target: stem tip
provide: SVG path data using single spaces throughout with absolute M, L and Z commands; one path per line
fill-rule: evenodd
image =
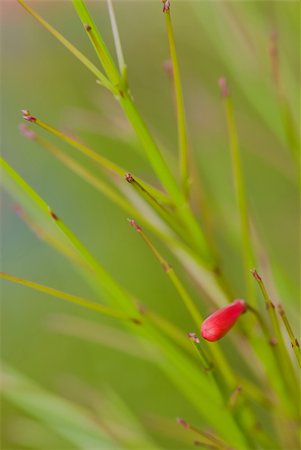
M 221 94 L 224 97 L 228 97 L 229 95 L 229 89 L 228 84 L 226 78 L 222 77 L 221 76 L 218 83 L 220 88 Z
M 36 117 L 32 116 L 28 110 L 24 109 L 22 110 L 21 111 L 22 115 L 24 120 L 31 122 L 36 122 Z

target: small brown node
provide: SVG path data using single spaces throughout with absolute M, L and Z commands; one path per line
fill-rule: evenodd
M 49 212 L 51 216 L 53 219 L 53 220 L 58 221 L 59 219 L 59 218 L 56 214 L 55 212 L 50 209 Z
M 170 10 L 170 2 L 169 0 L 165 0 L 164 2 L 163 0 L 163 13 L 165 13 Z
M 132 318 L 131 320 L 134 324 L 139 325 L 143 324 L 142 323 L 141 320 L 140 320 L 136 318 Z
M 187 429 L 189 428 L 189 425 L 184 419 L 177 417 L 177 423 Z
M 208 367 L 204 367 L 203 370 L 205 373 L 208 373 L 212 371 L 214 367 L 213 363 L 210 363 Z
M 92 29 L 92 27 L 88 24 L 84 24 L 84 27 L 87 32 L 91 31 Z
M 32 116 L 29 111 L 24 109 L 25 110 L 21 110 L 22 115 L 24 120 L 31 122 L 36 122 L 36 117 Z
M 254 270 L 251 270 L 251 272 L 255 279 L 260 282 L 262 281 L 262 279 L 258 273 L 256 269 L 252 269 Z
M 142 232 L 142 228 L 138 225 L 134 219 L 128 219 L 129 224 L 138 232 L 140 232 L 138 233 Z
M 190 333 L 187 333 L 188 338 L 194 342 L 198 344 L 200 343 L 200 341 L 196 334 L 197 333 L 192 332 L 188 332 Z
M 131 173 L 127 173 L 125 176 L 126 181 L 130 183 L 134 182 L 135 181 L 134 178 Z

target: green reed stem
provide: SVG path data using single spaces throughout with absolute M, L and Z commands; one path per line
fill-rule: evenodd
M 194 333 L 189 333 L 188 336 L 190 340 L 192 343 L 197 355 L 201 362 L 203 370 L 207 373 L 211 372 L 214 368 L 213 363 L 209 361 L 205 352 L 200 345 L 200 341 L 199 340 Z
M 64 153 L 52 143 L 33 132 L 31 130 L 22 128 L 22 133 L 27 137 L 40 145 L 61 162 L 69 169 L 95 188 L 128 214 L 134 216 L 154 233 L 164 242 L 171 246 L 181 246 L 180 242 L 173 234 L 168 232 L 168 230 L 164 231 L 154 225 L 129 202 L 124 196 L 117 192 L 107 183 L 98 178 L 82 165 L 69 156 Z M 131 176 L 134 181 L 130 181 L 135 186 L 139 186 L 139 190 L 144 192 L 148 199 L 152 199 L 152 202 L 157 204 L 160 209 L 164 206 L 158 203 L 154 196 L 148 191 L 135 179 Z M 126 177 L 127 180 L 129 174 Z
M 11 275 L 6 273 L 0 272 L 0 278 L 8 280 L 31 288 L 37 291 L 42 292 L 54 297 L 59 298 L 68 302 L 79 305 L 90 310 L 96 311 L 104 315 L 124 320 L 129 320 L 135 323 L 139 323 L 141 319 L 135 318 L 130 318 L 126 314 L 122 312 L 100 304 L 85 298 L 84 298 L 68 293 L 34 282 Z
M 252 273 L 259 286 L 265 301 L 270 320 L 274 335 L 275 335 L 274 340 L 272 343 L 275 350 L 274 354 L 277 359 L 278 364 L 283 376 L 287 386 L 288 391 L 290 391 L 294 396 L 298 390 L 298 385 L 292 364 L 285 345 L 276 313 L 274 304 L 270 298 L 263 281 L 261 277 L 256 270 L 253 270 Z
M 183 237 L 183 225 L 179 222 L 177 217 L 172 210 L 161 203 L 153 196 L 151 192 L 146 189 L 132 174 L 128 173 L 125 178 L 134 188 L 146 201 L 156 212 L 173 231 L 182 239 L 189 244 L 193 246 L 193 242 L 190 238 L 186 239 L 185 233 Z
M 174 270 L 157 249 L 139 225 L 133 220 L 129 220 L 129 222 L 140 235 L 161 265 L 164 271 L 174 286 L 183 302 L 184 306 L 186 307 L 198 329 L 202 323 L 203 319 L 201 314 L 195 305 L 191 297 L 182 283 Z M 225 383 L 232 387 L 235 383 L 235 377 L 223 354 L 218 346 L 208 346 L 208 349 L 217 363 L 217 367 L 223 375 Z
M 147 236 L 142 229 L 132 218 L 129 222 L 133 227 L 140 235 L 146 244 L 159 262 L 163 269 L 166 274 L 169 278 L 176 289 L 185 306 L 196 324 L 198 328 L 202 321 L 202 317 L 200 313 L 189 295 L 173 269 L 170 265 L 160 253 Z
M 52 218 L 59 229 L 83 259 L 86 263 L 88 268 L 92 270 L 101 283 L 109 297 L 111 296 L 119 305 L 126 310 L 131 310 L 133 314 L 136 309 L 131 301 L 129 302 L 131 298 L 130 294 L 125 294 L 125 292 L 115 281 L 85 247 L 75 235 L 54 212 L 50 210 L 49 213 Z
M 118 86 L 120 80 L 120 76 L 117 68 L 98 30 L 96 25 L 89 12 L 85 4 L 82 0 L 73 0 L 73 4 L 79 17 L 82 22 L 87 33 L 98 57 L 109 79 L 114 86 Z
M 226 79 L 220 79 L 220 86 L 224 104 L 228 131 L 232 162 L 233 178 L 234 178 L 237 202 L 239 212 L 241 233 L 243 258 L 245 281 L 249 303 L 254 307 L 256 304 L 256 296 L 254 286 L 250 277 L 249 273 L 254 264 L 254 255 L 251 240 L 249 220 L 245 184 L 237 131 L 234 115 L 232 101 L 227 84 Z
M 227 444 L 221 439 L 213 434 L 212 432 L 200 430 L 200 429 L 188 423 L 183 419 L 179 418 L 177 418 L 177 422 L 184 428 L 188 430 L 190 430 L 206 439 L 213 444 L 214 448 L 221 450 L 226 450 L 230 448 L 228 444 Z
M 175 43 L 170 10 L 169 7 L 165 14 L 167 33 L 171 60 L 173 73 L 174 88 L 175 94 L 177 114 L 178 132 L 180 167 L 181 181 L 184 194 L 187 196 L 189 184 L 188 151 L 187 132 L 185 112 L 179 66 Z
M 101 85 L 105 87 L 112 92 L 114 92 L 114 87 L 111 83 L 101 71 L 84 55 L 72 44 L 54 28 L 37 13 L 31 8 L 22 0 L 17 0 L 26 11 L 30 14 L 47 30 L 59 41 L 86 67 L 95 75 Z
M 141 143 L 153 169 L 163 186 L 177 206 L 179 217 L 186 223 L 200 250 L 205 260 L 211 261 L 212 257 L 209 251 L 207 242 L 202 231 L 196 222 L 191 213 L 190 209 L 186 203 L 185 197 L 179 188 L 175 179 L 160 151 L 137 110 L 130 93 L 128 89 L 122 86 L 122 80 L 119 76 L 119 95 L 116 97 L 134 129 Z M 83 0 L 73 0 L 76 5 L 76 9 L 84 25 L 89 24 L 101 40 L 101 38 L 84 4 Z M 99 54 L 99 59 L 102 59 L 102 54 Z M 98 48 L 94 45 L 96 52 Z M 116 83 L 111 79 L 114 85 Z
M 99 154 L 90 148 L 86 145 L 77 141 L 71 137 L 65 134 L 59 130 L 49 125 L 43 121 L 35 117 L 29 116 L 32 117 L 30 121 L 35 124 L 44 129 L 48 132 L 56 136 L 76 149 L 90 159 L 96 162 L 104 169 L 110 172 L 110 173 L 114 173 L 124 178 L 127 172 L 126 170 L 104 157 Z M 165 194 L 147 183 L 136 177 L 140 184 L 154 196 L 158 198 L 158 201 L 167 202 L 169 201 Z M 29 111 L 23 111 L 23 117 L 28 120 Z
M 114 40 L 115 47 L 120 73 L 123 74 L 125 73 L 126 67 L 120 38 L 117 23 L 113 6 L 112 0 L 107 0 L 107 4 L 110 18 L 112 31 Z
M 272 33 L 270 40 L 270 48 L 269 48 L 272 76 L 276 95 L 279 107 L 286 136 L 287 143 L 291 151 L 293 157 L 299 162 L 300 158 L 300 133 L 296 123 L 295 123 L 294 119 L 281 78 L 281 74 L 279 57 L 278 38 L 277 33 Z
M 300 345 L 297 338 L 296 338 L 289 321 L 284 310 L 282 305 L 280 303 L 278 306 L 278 311 L 285 327 L 288 335 L 290 339 L 292 348 L 296 357 L 298 363 L 301 369 L 301 358 Z
M 160 181 L 172 198 L 177 207 L 177 213 L 186 225 L 200 253 L 206 262 L 212 264 L 212 256 L 208 248 L 208 245 L 203 233 L 192 214 L 189 206 L 186 202 L 184 197 L 160 152 L 158 148 L 146 127 L 133 102 L 130 94 L 128 90 L 124 88 L 121 77 L 119 80 L 119 86 L 110 86 L 120 103 L 122 108 L 127 116 L 135 131 Z M 79 57 L 78 53 L 74 51 L 74 47 L 69 47 L 66 42 L 59 33 L 51 27 L 30 8 L 26 5 L 24 1 L 20 0 L 20 2 L 35 18 L 76 56 Z M 84 20 L 83 25 L 93 24 L 93 33 L 99 34 L 94 26 L 86 8 L 78 8 L 84 2 L 76 0 L 76 6 L 80 17 Z M 105 163 L 112 171 L 117 167 L 112 167 L 112 163 L 102 160 L 97 159 L 101 163 Z M 109 63 L 107 69 L 107 73 L 116 72 Z M 94 68 L 88 65 L 86 60 L 83 62 L 96 76 Z M 103 57 L 102 53 L 99 57 Z

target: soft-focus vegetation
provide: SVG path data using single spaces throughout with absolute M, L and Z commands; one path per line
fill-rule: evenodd
M 297 449 L 300 414 L 299 398 L 300 330 L 299 242 L 300 58 L 299 2 L 246 2 L 174 1 L 170 3 L 115 1 L 81 2 L 2 2 L 2 166 L 1 181 L 4 188 L 1 205 L 2 259 L 1 277 L 2 317 L 2 449 L 35 449 L 188 449 L 197 446 L 207 449 Z M 220 343 L 188 338 L 187 333 L 200 334 L 201 319 L 237 298 L 246 299 L 248 310 Z

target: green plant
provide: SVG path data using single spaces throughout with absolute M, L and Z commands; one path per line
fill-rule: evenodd
M 73 4 L 85 31 L 92 44 L 101 65 L 100 69 L 22 0 L 17 1 L 96 76 L 98 84 L 114 96 L 137 135 L 144 154 L 157 178 L 157 187 L 141 179 L 89 147 L 50 125 L 26 110 L 22 111 L 24 119 L 37 128 L 21 128 L 24 135 L 48 151 L 70 169 L 107 197 L 130 216 L 129 222 L 142 238 L 160 264 L 191 317 L 194 329 L 183 330 L 157 313 L 126 289 L 108 272 L 57 214 L 44 201 L 6 162 L 2 160 L 3 184 L 18 205 L 18 213 L 35 233 L 67 258 L 100 298 L 105 298 L 107 306 L 2 272 L 1 277 L 120 320 L 129 334 L 137 337 L 137 341 L 142 348 L 151 343 L 158 357 L 153 360 L 197 412 L 202 420 L 212 431 L 196 428 L 179 418 L 179 424 L 189 431 L 200 435 L 202 440 L 194 441 L 196 445 L 212 449 L 295 448 L 298 444 L 297 430 L 299 422 L 298 383 L 296 361 L 301 362 L 299 345 L 281 305 L 277 309 L 270 299 L 261 277 L 254 270 L 253 274 L 263 293 L 264 300 L 256 293 L 256 284 L 251 274 L 255 261 L 254 239 L 250 231 L 250 216 L 232 102 L 226 80 L 220 79 L 221 93 L 225 106 L 232 160 L 233 174 L 240 220 L 241 249 L 246 289 L 247 313 L 230 345 L 237 358 L 244 352 L 254 357 L 255 364 L 248 365 L 244 370 L 233 368 L 226 352 L 218 343 L 209 343 L 190 333 L 198 332 L 204 317 L 187 287 L 183 276 L 173 269 L 162 252 L 173 254 L 187 275 L 199 281 L 208 304 L 216 308 L 234 300 L 218 252 L 209 232 L 210 224 L 206 221 L 201 225 L 192 205 L 190 186 L 193 163 L 188 144 L 183 97 L 169 2 L 165 0 L 163 7 L 170 52 L 177 118 L 179 147 L 178 174 L 173 172 L 144 122 L 133 100 L 112 3 L 108 0 L 108 4 L 118 64 L 116 64 L 83 0 L 74 0 Z M 76 408 L 31 386 L 30 382 L 9 368 L 4 368 L 4 395 L 62 435 L 74 445 L 81 448 L 108 448 L 158 448 L 160 444 L 154 444 L 124 405 L 120 407 L 120 400 L 109 416 L 104 418 L 96 429 L 86 417 L 86 411 L 74 412 Z M 39 133 L 39 128 L 69 145 L 96 164 L 106 179 L 99 178 Z M 136 432 L 137 440 L 127 439 L 126 433 L 114 428 L 114 414 L 120 413 L 121 421 Z M 143 208 L 124 193 L 126 183 L 137 193 Z M 282 317 L 294 350 L 292 356 L 279 324 Z M 261 429 L 256 418 L 263 408 L 263 424 Z M 65 424 L 52 417 L 74 418 Z M 155 239 L 165 246 L 163 250 L 157 248 Z M 24 390 L 34 393 L 33 397 L 24 394 Z M 290 130 L 294 130 L 294 125 L 289 118 Z M 265 301 L 269 315 L 264 312 Z M 243 339 L 244 351 L 240 348 Z

